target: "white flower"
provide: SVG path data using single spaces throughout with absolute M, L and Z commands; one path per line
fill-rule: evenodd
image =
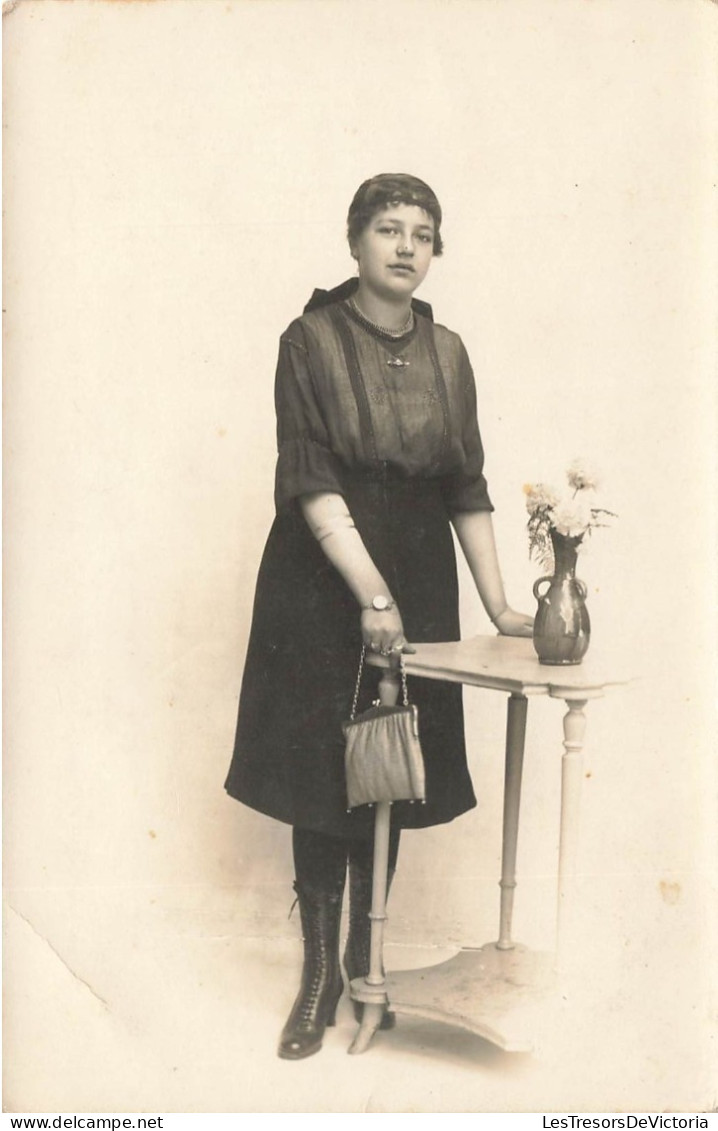
M 580 496 L 559 502 L 552 510 L 549 515 L 550 524 L 559 533 L 568 537 L 579 537 L 586 533 L 592 522 L 592 512 L 588 501 Z
M 554 506 L 558 503 L 559 499 L 558 493 L 551 487 L 542 483 L 525 485 L 523 489 L 526 495 L 526 506 L 529 513 L 533 514 L 544 508 L 550 508 Z
M 580 459 L 575 459 L 568 468 L 567 475 L 569 485 L 576 490 L 591 489 L 595 489 L 599 482 L 599 477 L 595 470 L 589 467 Z

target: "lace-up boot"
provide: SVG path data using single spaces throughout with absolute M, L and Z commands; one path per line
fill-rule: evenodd
M 346 868 L 346 843 L 341 840 L 295 830 L 294 854 L 297 879 L 294 885 L 299 905 L 304 946 L 304 958 L 299 992 L 281 1035 L 278 1056 L 287 1059 L 302 1059 L 320 1050 L 326 1027 L 334 1026 L 337 1005 L 343 989 L 339 952 L 339 937 Z

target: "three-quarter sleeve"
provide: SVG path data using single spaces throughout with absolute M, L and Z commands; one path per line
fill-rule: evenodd
M 460 416 L 459 432 L 462 451 L 462 466 L 455 472 L 446 476 L 442 485 L 442 491 L 447 510 L 452 513 L 483 510 L 493 512 L 494 508 L 490 499 L 484 471 L 484 453 L 478 421 L 476 388 L 473 371 L 464 346 L 460 342 L 459 359 Z
M 303 494 L 320 491 L 343 493 L 341 463 L 330 447 L 328 433 L 317 394 L 316 384 L 311 370 L 307 346 L 301 326 L 294 322 L 281 338 L 275 385 L 275 397 L 278 455 L 275 480 L 275 505 L 277 513 L 284 511 L 294 500 Z

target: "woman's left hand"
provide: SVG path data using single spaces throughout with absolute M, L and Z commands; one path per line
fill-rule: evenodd
M 530 615 L 516 611 L 507 606 L 499 615 L 493 618 L 492 622 L 498 630 L 501 635 L 531 637 L 533 633 L 534 618 Z

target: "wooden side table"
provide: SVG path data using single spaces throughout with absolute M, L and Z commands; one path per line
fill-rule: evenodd
M 629 682 L 604 670 L 599 657 L 590 656 L 579 666 L 551 666 L 539 664 L 531 639 L 494 636 L 479 636 L 458 642 L 417 645 L 416 654 L 404 657 L 407 674 L 508 692 L 499 924 L 498 940 L 477 949 L 464 949 L 445 963 L 419 970 L 383 973 L 383 936 L 386 911 L 390 802 L 376 805 L 370 970 L 366 977 L 351 981 L 351 998 L 364 1003 L 363 1019 L 349 1051 L 355 1054 L 366 1051 L 386 1009 L 431 1018 L 468 1029 L 508 1051 L 530 1051 L 535 1018 L 561 964 L 562 945 L 571 934 L 578 840 L 586 704 L 612 686 Z M 528 701 L 529 696 L 544 695 L 564 701 L 559 854 L 557 908 L 557 954 L 540 954 L 513 943 L 512 931 L 521 786 Z M 379 688 L 382 703 L 395 704 L 399 689 L 398 676 L 386 659 L 373 655 L 368 662 L 385 669 Z

